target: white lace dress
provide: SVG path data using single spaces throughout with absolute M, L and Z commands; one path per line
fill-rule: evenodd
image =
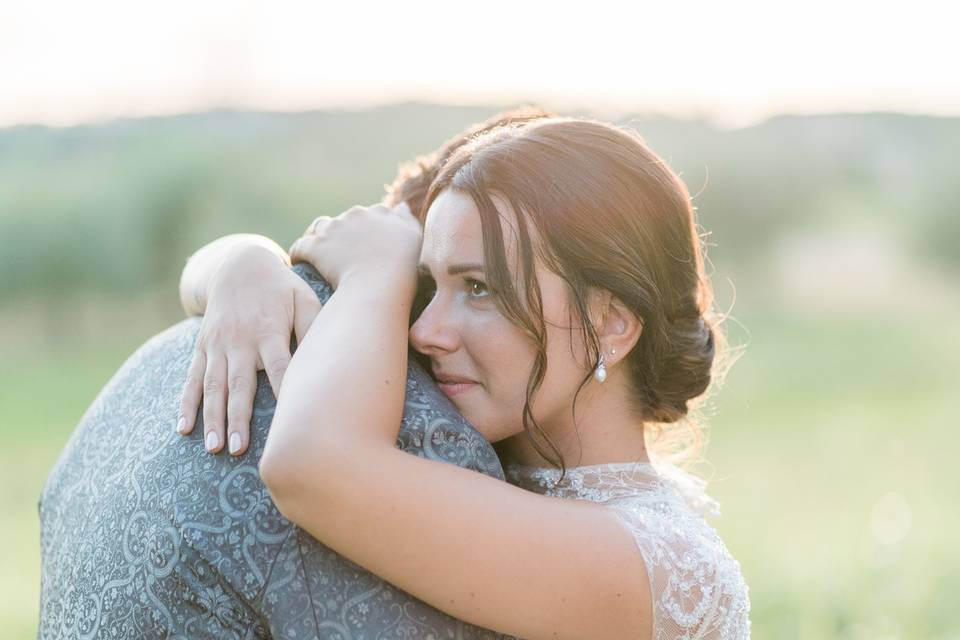
M 706 522 L 705 516 L 719 517 L 719 504 L 704 492 L 705 481 L 669 464 L 637 462 L 595 465 L 568 468 L 562 485 L 558 485 L 560 470 L 507 463 L 505 467 L 507 479 L 513 484 L 544 495 L 595 501 L 610 507 L 633 536 L 646 565 L 653 601 L 653 640 L 742 640 L 750 636 L 748 587 L 743 579 L 739 563 L 730 554 L 714 528 Z

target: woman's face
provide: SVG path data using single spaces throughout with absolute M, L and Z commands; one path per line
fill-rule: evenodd
M 501 314 L 484 272 L 484 256 L 480 214 L 471 197 L 460 191 L 446 189 L 434 200 L 426 216 L 420 262 L 421 275 L 431 277 L 436 285 L 431 300 L 410 330 L 410 342 L 416 350 L 430 358 L 434 376 L 454 405 L 491 443 L 522 432 L 522 414 L 526 390 L 537 350 L 533 340 Z M 561 278 L 536 262 L 536 277 L 540 285 L 547 336 L 547 371 L 532 405 L 534 418 L 550 434 L 574 425 L 570 410 L 575 392 L 586 372 L 582 344 L 570 344 L 567 287 Z M 495 200 L 501 215 L 508 264 L 516 282 L 516 246 L 512 213 L 502 202 Z M 454 385 L 454 379 L 470 381 Z M 579 338 L 580 330 L 575 330 L 572 337 Z

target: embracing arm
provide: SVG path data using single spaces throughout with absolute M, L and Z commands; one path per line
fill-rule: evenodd
M 216 272 L 231 254 L 236 251 L 249 249 L 254 247 L 261 248 L 277 256 L 286 266 L 290 266 L 290 259 L 286 251 L 270 238 L 261 235 L 241 233 L 224 236 L 204 245 L 189 258 L 182 272 L 179 289 L 182 308 L 188 316 L 199 316 L 205 313 L 211 283 Z
M 586 637 L 610 639 L 648 637 L 652 618 L 650 592 L 643 561 L 630 534 L 602 504 L 540 496 L 470 470 L 410 455 L 394 447 L 402 416 L 407 364 L 407 320 L 414 289 L 409 280 L 369 274 L 344 279 L 313 323 L 289 367 L 260 466 L 261 476 L 281 512 L 339 553 L 410 594 L 453 616 L 485 628 L 526 638 L 559 640 Z
M 361 440 L 374 447 L 393 449 L 403 412 L 407 366 L 407 323 L 415 291 L 415 281 L 361 276 L 340 283 L 320 314 L 316 317 L 287 371 L 294 373 L 290 387 L 285 387 L 278 401 L 272 429 L 260 466 L 261 475 L 279 506 L 289 499 L 308 498 L 298 486 L 301 479 L 309 482 L 316 463 L 313 453 L 341 445 L 343 440 Z M 363 382 L 357 385 L 343 377 L 345 371 L 363 371 Z M 325 483 L 323 488 L 336 492 L 350 489 Z M 318 412 L 323 414 L 325 424 L 317 424 Z

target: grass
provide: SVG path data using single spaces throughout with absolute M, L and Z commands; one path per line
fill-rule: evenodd
M 710 491 L 723 504 L 723 517 L 713 522 L 742 567 L 751 591 L 754 638 L 859 640 L 868 638 L 959 639 L 960 630 L 955 613 L 960 585 L 960 565 L 952 535 L 959 525 L 960 484 L 954 461 L 958 415 L 955 389 L 960 355 L 960 327 L 955 309 L 901 315 L 808 317 L 775 313 L 738 316 L 752 334 L 746 351 L 716 395 L 707 456 L 713 469 Z M 44 480 L 72 428 L 94 395 L 140 340 L 127 340 L 90 347 L 64 347 L 13 356 L 0 373 L 0 407 L 5 420 L 0 451 L 0 545 L 8 551 L 0 583 L 0 626 L 11 639 L 35 637 L 39 594 L 39 557 L 36 503 Z
M 960 638 L 950 597 L 960 580 L 960 562 L 952 556 L 949 532 L 960 523 L 953 506 L 960 498 L 960 483 L 953 462 L 957 411 L 955 387 L 960 359 L 960 325 L 938 314 L 927 317 L 776 318 L 748 321 L 754 340 L 728 379 L 713 426 L 709 458 L 719 473 L 712 492 L 724 503 L 724 517 L 717 527 L 742 565 L 752 592 L 754 636 L 760 638 Z
M 4 421 L 1 433 L 3 445 L 0 449 L 0 518 L 5 524 L 0 530 L 0 548 L 7 550 L 0 582 L 0 626 L 8 639 L 35 638 L 39 606 L 39 526 L 37 504 L 47 474 L 54 464 L 74 425 L 98 392 L 138 343 L 129 343 L 95 347 L 76 347 L 64 346 L 44 352 L 24 352 L 5 358 L 5 365 L 0 372 L 0 408 Z

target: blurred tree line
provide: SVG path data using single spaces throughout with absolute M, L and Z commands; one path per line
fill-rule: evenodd
M 290 114 L 221 111 L 172 117 L 127 120 L 62 129 L 28 126 L 0 130 L 0 289 L 0 311 L 26 296 L 54 300 L 66 290 L 124 296 L 146 289 L 174 286 L 187 255 L 218 235 L 240 231 L 262 233 L 287 246 L 317 214 L 335 214 L 352 204 L 378 201 L 400 162 L 434 149 L 449 136 L 497 111 L 491 107 L 455 107 L 411 103 L 360 111 L 324 111 Z M 960 119 L 876 113 L 778 117 L 748 128 L 722 131 L 703 122 L 644 116 L 617 119 L 638 132 L 687 182 L 714 261 L 749 269 L 765 265 L 778 239 L 799 231 L 815 233 L 840 222 L 890 232 L 913 259 L 952 272 L 960 271 L 960 184 L 955 150 L 960 147 Z

